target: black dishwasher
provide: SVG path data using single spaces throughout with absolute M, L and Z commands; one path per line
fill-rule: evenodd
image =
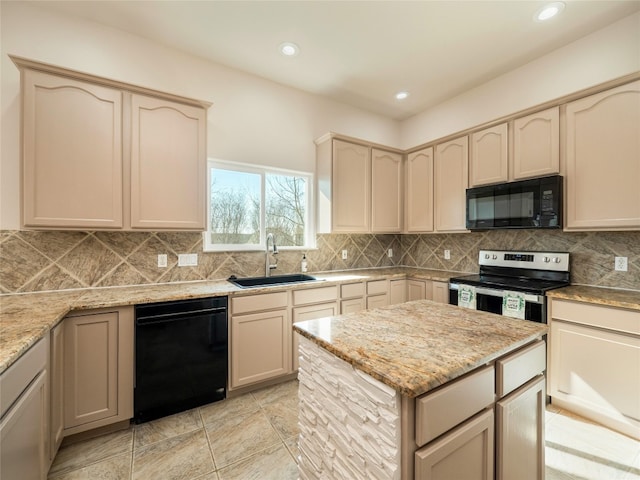
M 134 423 L 141 423 L 219 400 L 225 399 L 228 361 L 227 332 L 227 297 L 214 297 L 139 305 L 135 306 L 135 343 L 135 360 Z

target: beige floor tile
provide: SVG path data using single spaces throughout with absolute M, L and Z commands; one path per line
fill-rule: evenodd
M 584 480 L 621 480 L 633 473 L 634 470 L 640 471 L 633 464 L 640 453 L 640 442 L 606 428 L 572 413 L 567 411 L 561 410 L 547 421 L 545 430 L 546 438 L 546 459 L 547 471 L 552 471 L 561 480 L 560 474 L 568 475 L 572 478 Z
M 221 480 L 296 480 L 298 477 L 298 471 L 297 466 L 287 449 L 281 443 L 262 451 L 240 462 L 233 464 L 218 471 Z
M 80 442 L 61 447 L 56 456 L 50 471 L 50 475 L 70 472 L 120 454 L 133 451 L 133 428 L 108 434 Z
M 261 407 L 250 393 L 241 396 L 216 402 L 199 408 L 202 419 L 205 425 L 229 417 L 251 413 L 257 411 Z
M 80 469 L 54 476 L 50 474 L 48 478 L 52 480 L 121 480 L 129 480 L 131 476 L 132 453 L 128 452 L 123 454 L 112 457 L 106 459 Z
M 250 456 L 256 452 L 280 443 L 280 438 L 262 411 L 224 418 L 206 425 L 206 430 L 217 468 L 221 468 Z
M 285 400 L 294 400 L 296 403 L 298 399 L 298 380 L 293 380 L 291 381 L 268 387 L 252 392 L 254 397 L 262 407 Z
M 297 464 L 300 453 L 298 446 L 298 435 L 296 435 L 285 440 L 285 445 L 293 457 Z
M 299 431 L 297 414 L 298 408 L 297 400 L 288 398 L 280 401 L 271 403 L 263 408 L 263 410 L 269 421 L 276 430 L 282 439 L 285 439 L 297 435 Z
M 215 468 L 204 429 L 201 429 L 158 442 L 134 451 L 132 480 L 164 480 L 185 479 L 190 480 L 202 475 L 213 472 Z
M 135 436 L 134 449 L 136 449 L 179 435 L 202 428 L 202 421 L 198 409 L 193 409 L 188 411 L 162 418 L 135 426 Z

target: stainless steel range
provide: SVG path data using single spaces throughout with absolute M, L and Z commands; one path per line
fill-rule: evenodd
M 450 303 L 465 307 L 543 323 L 547 323 L 546 291 L 569 285 L 570 281 L 569 260 L 569 253 L 480 250 L 479 256 L 480 274 L 451 278 L 449 283 Z

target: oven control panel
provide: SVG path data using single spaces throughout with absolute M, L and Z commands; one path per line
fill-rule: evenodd
M 569 253 L 561 252 L 530 252 L 508 251 L 481 250 L 479 254 L 479 264 L 482 266 L 494 266 L 543 270 L 564 271 L 569 271 Z

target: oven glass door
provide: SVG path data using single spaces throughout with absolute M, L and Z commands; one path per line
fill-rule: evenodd
M 504 290 L 491 289 L 480 287 L 476 287 L 476 310 L 502 315 Z M 542 295 L 527 294 L 525 298 L 525 306 L 524 319 L 540 323 L 546 323 L 546 297 Z M 458 304 L 458 284 L 450 284 L 450 304 L 454 305 Z

